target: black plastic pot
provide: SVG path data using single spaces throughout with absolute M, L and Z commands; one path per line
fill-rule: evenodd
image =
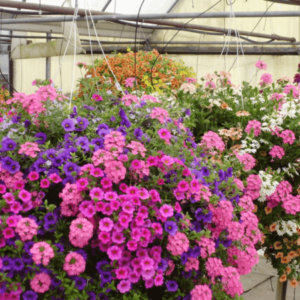
M 147 289 L 147 293 L 148 297 L 149 300 L 162 300 L 163 296 L 165 292 L 165 287 L 163 286 L 159 287 L 154 287 L 150 289 Z

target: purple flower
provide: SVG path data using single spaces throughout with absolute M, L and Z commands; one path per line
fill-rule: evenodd
M 134 131 L 134 135 L 137 140 L 141 140 L 143 135 L 143 130 L 142 132 L 141 128 L 136 128 Z
M 67 162 L 64 166 L 63 169 L 66 175 L 68 176 L 72 176 L 73 171 L 74 172 L 79 173 L 80 169 L 80 167 L 76 165 L 77 164 L 71 162 Z
M 173 221 L 166 221 L 164 225 L 165 230 L 172 236 L 174 236 L 176 233 L 178 229 L 178 228 L 177 224 Z
M 84 259 L 85 260 L 87 260 L 87 254 L 84 250 L 80 249 L 76 250 L 75 252 L 81 255 Z
M 80 148 L 86 151 L 89 151 L 90 150 L 89 145 L 89 140 L 85 137 L 79 137 L 76 141 L 76 145 L 82 147 Z
M 50 150 L 46 150 L 44 153 L 46 154 L 46 157 L 52 161 L 56 156 L 56 151 L 53 149 L 48 149 Z
M 22 255 L 22 259 L 25 264 L 30 265 L 34 262 L 33 261 L 30 254 L 26 253 L 23 253 Z
M 22 296 L 24 300 L 37 300 L 38 298 L 38 294 L 33 291 L 27 291 L 23 293 Z
M 197 233 L 201 231 L 202 229 L 202 227 L 201 222 L 197 221 L 192 222 L 193 225 L 192 230 L 196 231 Z
M 297 73 L 294 78 L 294 81 L 293 82 L 298 84 L 299 82 L 300 84 L 300 74 L 298 73 Z
M 95 108 L 91 106 L 85 105 L 83 105 L 83 109 L 84 108 L 91 111 L 95 110 Z
M 75 279 L 75 288 L 76 286 L 78 290 L 83 290 L 85 287 L 87 283 L 86 279 L 81 277 L 76 276 Z
M 99 273 L 103 273 L 104 271 L 103 267 L 109 265 L 109 262 L 106 260 L 101 260 L 103 261 L 99 261 L 96 265 L 96 269 L 98 272 Z
M 71 184 L 75 183 L 75 178 L 72 176 L 68 176 L 63 180 L 62 184 L 63 182 L 63 185 L 66 185 L 67 183 Z
M 101 129 L 108 130 L 109 130 L 109 126 L 107 124 L 103 123 L 98 126 L 98 130 L 103 130 Z
M 54 245 L 58 248 L 58 252 L 64 252 L 64 246 L 63 245 L 59 243 L 55 243 Z
M 196 219 L 200 221 L 201 220 L 202 220 L 204 215 L 201 208 L 198 208 L 195 213 L 195 215 Z
M 111 122 L 115 122 L 116 120 L 115 116 L 111 116 L 110 121 Z
M 70 131 L 74 131 L 75 129 L 75 125 L 73 120 L 71 119 L 64 119 L 66 120 L 62 121 L 61 125 L 63 126 L 65 131 L 69 132 Z
M 44 159 L 40 157 L 33 165 L 35 168 L 36 172 L 38 172 L 39 173 L 44 171 L 48 169 L 45 166 L 46 160 L 44 160 Z
M 31 121 L 29 120 L 25 120 L 24 123 L 25 128 L 27 128 L 31 125 Z
M 20 164 L 16 161 L 15 161 L 9 157 L 8 156 L 3 159 L 2 158 L 1 164 L 2 162 L 2 167 L 12 174 L 14 174 L 20 170 Z
M 89 121 L 85 118 L 81 117 L 78 117 L 77 120 L 77 125 L 80 127 L 75 130 L 77 131 L 81 131 L 85 130 L 88 126 L 89 125 Z
M 26 241 L 24 244 L 24 249 L 27 253 L 31 255 L 30 251 L 31 247 L 35 244 L 34 243 L 33 241 Z M 32 219 L 31 217 L 33 216 L 29 216 L 30 219 Z M 37 221 L 35 218 L 35 222 Z
M 20 258 L 16 258 L 14 259 L 13 260 L 13 269 L 16 271 L 20 271 L 24 268 L 24 264 L 22 260 Z
M 88 296 L 87 300 L 96 300 L 97 298 L 96 299 L 96 294 L 93 292 L 88 292 L 88 294 L 87 292 Z
M 2 150 L 5 151 L 12 151 L 14 150 L 16 146 L 16 142 L 9 138 L 5 138 L 4 140 L 3 138 L 2 145 Z
M 185 113 L 187 116 L 191 116 L 191 112 L 190 109 L 186 109 L 185 112 Z
M 123 136 L 126 136 L 127 135 L 126 128 L 122 126 L 121 126 L 117 128 L 117 131 L 121 132 Z
M 11 258 L 7 257 L 3 257 L 2 260 L 2 270 L 4 271 L 8 271 L 13 268 L 13 262 Z
M 61 285 L 61 280 L 60 280 L 56 277 L 52 277 L 51 280 L 51 284 L 53 287 L 57 287 Z
M 36 141 L 36 143 L 40 144 L 44 144 L 46 142 L 47 136 L 45 133 L 40 132 L 36 134 L 35 137 L 39 139 Z
M 109 134 L 110 131 L 107 129 L 98 129 L 97 132 L 98 135 L 103 138 L 104 137 L 108 134 Z
M 101 138 L 96 138 L 92 140 L 91 139 L 91 144 L 94 145 L 95 145 L 94 151 L 96 151 L 100 149 L 103 149 L 104 147 L 104 140 Z
M 205 176 L 209 176 L 210 174 L 210 172 L 208 168 L 206 167 L 202 167 L 201 171 L 204 177 Z
M 12 117 L 12 122 L 16 124 L 20 122 L 21 118 L 21 114 L 19 114 Z
M 188 257 L 187 253 L 185 252 L 181 255 L 181 259 L 182 265 L 185 265 L 187 263 Z
M 64 163 L 65 157 L 63 153 L 60 153 L 56 158 L 55 157 L 53 161 L 53 165 L 54 167 L 58 167 L 60 166 Z
M 102 272 L 100 273 L 101 277 L 101 284 L 105 285 L 106 283 L 110 283 L 112 280 L 112 276 L 111 272 L 107 271 Z
M 103 293 L 101 293 L 98 295 L 99 299 L 100 300 L 109 300 L 108 296 Z
M 178 289 L 178 283 L 177 285 L 176 281 L 168 281 L 166 284 L 168 291 L 172 292 L 176 292 Z

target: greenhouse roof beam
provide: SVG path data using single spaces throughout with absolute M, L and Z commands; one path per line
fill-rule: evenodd
M 105 11 L 109 5 L 112 1 L 113 0 L 108 0 L 104 6 L 101 11 Z
M 213 13 L 207 12 L 202 13 L 200 12 L 198 13 L 173 13 L 151 14 L 142 14 L 139 16 L 139 20 L 154 19 L 178 19 L 201 18 L 231 18 L 230 12 L 217 12 Z M 17 8 L 22 9 L 41 10 L 49 12 L 53 12 L 65 15 L 73 15 L 75 10 L 74 8 L 56 6 L 50 5 L 19 2 L 16 1 L 0 0 L 0 7 L 6 7 Z M 264 17 L 300 17 L 300 11 L 253 11 L 251 12 L 235 12 L 235 18 L 240 18 L 255 17 L 259 18 Z M 128 15 L 116 14 L 109 13 L 102 11 L 91 11 L 91 15 L 95 15 L 94 19 L 95 21 L 100 20 L 113 20 L 120 19 L 137 21 L 137 15 Z M 85 9 L 78 9 L 78 16 L 85 16 Z M 53 22 L 59 22 L 63 21 L 63 18 L 54 18 Z M 300 0 L 292 0 L 296 3 L 300 3 Z M 66 17 L 66 21 L 72 21 L 73 18 L 70 20 Z

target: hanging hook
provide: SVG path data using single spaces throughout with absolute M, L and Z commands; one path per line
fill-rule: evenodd
M 192 8 L 196 7 L 194 5 L 194 0 L 192 0 Z

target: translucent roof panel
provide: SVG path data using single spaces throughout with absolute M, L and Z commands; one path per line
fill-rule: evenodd
M 143 1 L 144 0 L 112 0 L 105 11 L 112 13 L 125 14 L 137 14 Z M 145 0 L 141 10 L 141 14 L 152 13 L 165 13 L 169 11 L 169 10 L 173 5 L 176 1 L 177 0 Z
M 78 0 L 78 6 L 83 9 L 86 8 L 88 9 L 89 8 L 92 10 L 98 10 L 100 11 L 105 7 L 108 0 Z M 62 6 L 63 3 L 68 1 L 60 0 L 41 0 L 41 4 L 57 6 Z M 40 0 L 29 0 L 25 2 L 28 3 L 32 3 L 39 4 L 40 2 Z M 72 7 L 75 7 L 75 0 L 71 0 L 71 3 Z M 20 0 L 14 0 L 12 1 L 23 2 Z M 67 4 L 64 5 L 67 7 Z M 118 1 L 122 1 L 124 0 L 120 0 Z M 115 0 L 111 0 L 113 1 Z

